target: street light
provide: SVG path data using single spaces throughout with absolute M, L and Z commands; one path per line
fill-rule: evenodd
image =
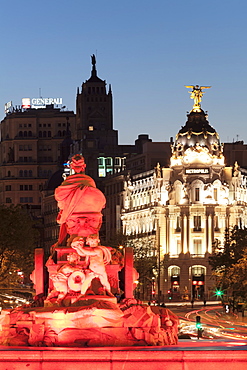
M 201 316 L 197 315 L 196 318 L 196 323 L 197 333 L 197 337 L 198 339 L 202 337 L 202 327 L 201 320 Z

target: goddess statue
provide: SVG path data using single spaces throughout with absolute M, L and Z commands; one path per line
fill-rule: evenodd
M 71 235 L 67 243 L 68 244 L 77 236 L 86 237 L 92 234 L 96 234 L 98 233 L 102 223 L 102 210 L 105 206 L 106 200 L 104 194 L 98 189 L 96 187 L 94 180 L 89 176 L 85 175 L 86 164 L 82 155 L 76 153 L 71 160 L 70 167 L 75 173 L 67 177 L 55 191 L 55 199 L 57 200 L 60 211 L 58 215 L 57 221 L 60 225 L 60 231 L 58 241 L 58 245 L 64 245 L 67 234 Z

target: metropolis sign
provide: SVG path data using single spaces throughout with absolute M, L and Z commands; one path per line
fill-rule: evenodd
M 53 105 L 51 104 L 58 105 L 62 105 L 62 98 L 43 98 L 39 97 L 41 98 L 22 98 L 22 108 L 26 109 L 31 108 L 44 108 L 48 105 Z
M 209 174 L 209 168 L 192 168 L 188 169 L 185 169 L 185 173 L 188 174 Z

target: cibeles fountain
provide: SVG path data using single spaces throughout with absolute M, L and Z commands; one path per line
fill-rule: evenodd
M 44 251 L 40 248 L 35 250 L 35 269 L 31 276 L 36 290 L 36 296 L 33 304 L 16 308 L 11 310 L 3 310 L 0 319 L 0 345 L 5 346 L 44 347 L 99 347 L 160 346 L 177 344 L 177 329 L 178 319 L 169 309 L 156 306 L 150 306 L 135 299 L 133 293 L 138 273 L 133 266 L 133 251 L 131 247 L 126 247 L 123 254 L 117 249 L 100 245 L 99 233 L 102 222 L 102 210 L 105 206 L 105 196 L 96 186 L 94 180 L 85 174 L 86 165 L 82 156 L 78 154 L 73 157 L 70 162 L 71 173 L 54 192 L 60 211 L 57 218 L 60 228 L 58 242 L 52 246 L 50 256 L 44 265 Z M 119 271 L 123 277 L 121 292 L 119 285 Z

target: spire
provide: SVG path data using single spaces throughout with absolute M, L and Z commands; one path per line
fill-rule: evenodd
M 97 76 L 96 63 L 96 58 L 94 53 L 91 57 L 92 65 L 92 71 L 91 75 L 92 77 L 96 77 Z

